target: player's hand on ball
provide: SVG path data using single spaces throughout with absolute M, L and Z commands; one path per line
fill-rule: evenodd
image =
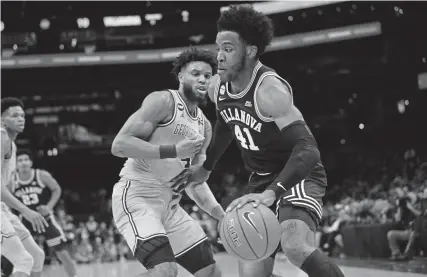
M 26 219 L 32 224 L 33 230 L 38 232 L 41 233 L 45 232 L 45 227 L 48 227 L 49 225 L 45 219 L 41 214 L 37 212 L 27 208 L 22 214 L 25 219 Z
M 267 190 L 262 193 L 253 193 L 245 195 L 237 199 L 236 199 L 227 207 L 226 212 L 230 212 L 236 208 L 238 209 L 245 205 L 247 203 L 253 202 L 253 206 L 256 207 L 260 204 L 263 204 L 269 207 L 270 206 L 275 202 L 276 198 L 275 192 L 271 190 Z
M 177 143 L 176 146 L 177 157 L 181 159 L 186 159 L 184 158 L 192 157 L 197 153 L 199 152 L 202 146 L 204 141 L 204 137 L 200 136 L 197 136 L 193 139 L 189 140 L 185 139 Z
M 37 207 L 37 211 L 42 215 L 45 217 L 51 214 L 52 212 L 52 211 L 48 206 L 44 205 L 41 205 Z

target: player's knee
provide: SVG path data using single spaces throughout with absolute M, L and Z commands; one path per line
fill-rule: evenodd
M 169 240 L 166 236 L 162 235 L 163 236 L 158 236 L 145 240 L 137 239 L 137 242 L 135 251 L 134 256 L 140 261 L 142 265 L 148 269 L 154 268 L 158 265 L 165 263 L 171 263 L 175 264 L 175 257 L 171 246 Z
M 283 230 L 281 240 L 281 246 L 283 251 L 289 260 L 293 263 L 300 263 L 304 258 L 304 253 L 310 252 L 313 248 L 308 243 L 307 237 L 311 235 L 312 232 L 306 223 L 298 219 L 292 219 L 286 221 L 281 224 Z
M 210 244 L 206 239 L 200 243 L 196 245 L 191 247 L 192 248 L 176 258 L 177 263 L 179 264 L 192 274 L 198 277 L 203 277 L 218 276 L 216 272 L 215 261 L 213 256 L 213 252 Z
M 154 266 L 155 267 L 149 269 L 149 271 L 151 275 L 149 276 L 153 276 L 172 277 L 176 277 L 178 274 L 178 268 L 176 263 L 174 262 L 163 262 L 165 263 L 158 264 Z
M 32 271 L 37 272 L 41 272 L 43 269 L 43 267 L 45 259 L 45 254 L 43 250 L 39 247 L 38 247 L 34 249 L 33 253 L 31 253 L 31 254 L 33 258 L 33 267 Z
M 10 261 L 13 265 L 14 266 L 13 273 L 18 272 L 26 273 L 28 276 L 33 269 L 34 264 L 34 260 L 32 256 L 28 252 L 24 250 L 25 251 L 20 251 L 20 253 L 16 253 L 19 255 L 15 255 L 9 259 Z
M 211 264 L 201 269 L 195 273 L 194 274 L 195 277 L 221 277 L 221 272 L 217 264 L 215 263 L 216 264 Z

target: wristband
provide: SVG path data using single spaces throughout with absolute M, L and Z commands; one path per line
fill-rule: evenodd
M 177 157 L 176 145 L 160 145 L 159 151 L 160 155 L 160 159 L 175 158 Z

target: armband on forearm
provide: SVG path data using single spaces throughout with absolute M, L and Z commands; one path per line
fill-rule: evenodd
M 177 157 L 177 153 L 176 146 L 174 145 L 160 145 L 159 149 L 160 155 L 160 159 L 175 158 Z

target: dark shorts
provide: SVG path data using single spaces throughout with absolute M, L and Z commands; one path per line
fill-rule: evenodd
M 46 227 L 45 232 L 41 234 L 42 235 L 45 236 L 48 247 L 56 247 L 60 245 L 65 243 L 67 240 L 65 235 L 62 229 L 56 220 L 53 214 L 51 214 L 45 217 L 45 218 L 47 222 L 50 226 Z M 33 236 L 36 235 L 41 235 L 39 233 L 33 231 L 33 229 L 31 225 L 27 220 L 23 219 L 23 222 L 26 227 L 30 230 L 31 230 Z
M 298 219 L 304 221 L 309 226 L 311 230 L 316 231 L 321 223 L 322 215 L 322 199 L 325 194 L 326 187 L 312 180 L 303 180 L 292 188 L 280 196 L 275 205 L 271 206 L 271 208 L 276 214 L 280 223 L 290 219 Z M 249 179 L 248 186 L 244 193 L 261 193 L 275 180 L 278 174 L 259 175 L 255 173 L 252 173 Z

